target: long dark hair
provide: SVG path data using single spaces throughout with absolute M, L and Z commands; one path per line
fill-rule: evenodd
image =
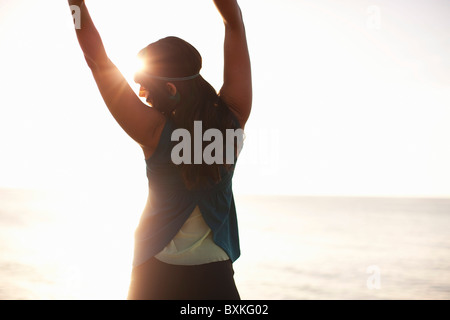
M 176 128 L 187 129 L 193 138 L 194 134 L 194 121 L 202 121 L 202 134 L 209 129 L 218 129 L 222 133 L 222 137 L 226 137 L 226 129 L 237 129 L 231 111 L 214 89 L 199 73 L 202 67 L 202 58 L 198 51 L 189 43 L 177 37 L 167 37 L 149 45 L 140 51 L 138 55 L 144 62 L 144 70 L 136 75 L 135 81 L 148 91 L 152 106 L 158 110 L 174 123 Z M 207 164 L 203 162 L 199 164 L 194 164 L 194 153 L 191 152 L 191 164 L 183 163 L 179 165 L 184 182 L 188 189 L 200 188 L 217 183 L 221 180 L 221 168 L 230 169 L 231 165 L 225 161 L 225 151 L 223 164 Z M 174 98 L 169 95 L 167 82 L 173 83 L 177 89 L 177 94 Z M 191 150 L 193 150 L 194 139 L 191 139 Z M 223 139 L 223 150 L 225 150 L 226 139 Z M 202 152 L 207 144 L 203 143 Z

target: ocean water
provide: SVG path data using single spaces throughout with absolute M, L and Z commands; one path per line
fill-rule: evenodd
M 238 205 L 242 256 L 234 264 L 236 283 L 243 299 L 281 299 L 286 300 L 309 299 L 450 299 L 450 199 L 386 198 L 237 196 L 236 201 Z M 0 189 L 0 299 L 126 299 L 131 267 L 133 233 L 145 201 L 142 194 L 127 193 L 115 194 L 88 191 L 52 192 Z

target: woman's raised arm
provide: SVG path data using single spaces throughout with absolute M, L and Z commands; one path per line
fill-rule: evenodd
M 240 122 L 241 126 L 244 127 L 250 115 L 252 104 L 252 85 L 251 66 L 244 24 L 240 8 L 236 0 L 213 0 L 224 21 L 225 29 L 224 58 L 224 84 L 220 91 L 220 95 L 235 114 Z
M 160 134 L 162 130 L 165 120 L 164 116 L 157 111 L 143 103 L 114 64 L 109 59 L 104 48 L 101 38 L 91 18 L 84 0 L 67 0 L 70 6 L 75 15 L 76 28 L 76 32 L 78 41 L 101 94 L 108 108 L 113 116 L 119 124 L 127 133 L 132 138 L 141 145 L 145 152 L 146 156 L 151 155 L 158 143 Z

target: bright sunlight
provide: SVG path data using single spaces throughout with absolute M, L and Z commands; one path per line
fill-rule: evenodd
M 254 88 L 254 105 L 251 118 L 246 127 L 246 137 L 232 187 L 238 195 L 388 196 L 450 197 L 449 104 L 449 35 L 448 3 L 436 1 L 335 1 L 241 0 L 252 61 Z M 3 208 L 21 222 L 1 231 L 7 262 L 35 268 L 24 276 L 8 276 L 6 287 L 14 287 L 19 298 L 31 291 L 39 298 L 99 299 L 122 299 L 126 297 L 130 277 L 134 231 L 146 202 L 147 192 L 146 168 L 142 151 L 119 127 L 106 108 L 78 46 L 66 1 L 22 1 L 0 1 L 1 86 L 4 90 L 0 96 L 0 187 L 51 190 L 48 198 L 35 197 L 23 211 L 8 207 L 13 200 L 22 205 L 28 202 L 18 196 L 5 199 Z M 87 2 L 111 60 L 116 64 L 138 95 L 139 87 L 132 78 L 142 65 L 136 54 L 151 42 L 173 35 L 190 41 L 203 56 L 202 75 L 219 91 L 223 76 L 223 24 L 211 1 L 149 1 L 97 0 Z M 33 221 L 33 227 L 22 237 L 14 230 L 24 221 Z M 252 222 L 255 213 L 249 210 L 243 221 Z M 245 245 L 256 247 L 251 237 Z

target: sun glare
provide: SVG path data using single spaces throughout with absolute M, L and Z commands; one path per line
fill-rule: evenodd
M 139 72 L 144 70 L 145 64 L 144 60 L 138 57 L 137 56 L 134 60 L 134 72 Z
M 130 85 L 134 86 L 136 85 L 134 79 L 135 74 L 138 72 L 142 71 L 144 68 L 144 61 L 138 57 L 127 57 L 129 58 L 120 59 L 120 61 L 118 61 L 117 66 L 124 76 L 129 83 Z

